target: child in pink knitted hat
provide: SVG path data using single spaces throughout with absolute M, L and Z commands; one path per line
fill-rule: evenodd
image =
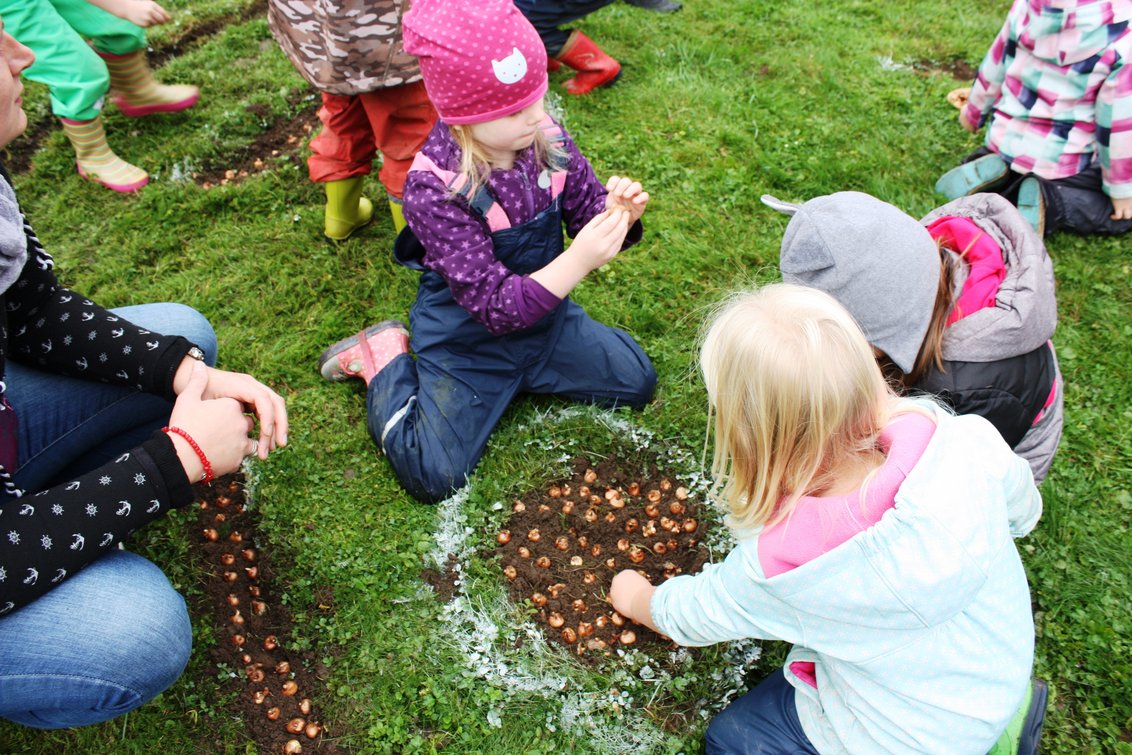
M 320 372 L 330 380 L 362 378 L 368 386 L 368 426 L 404 487 L 416 498 L 435 502 L 461 486 L 480 458 L 498 420 L 519 392 L 553 394 L 609 406 L 641 406 L 651 399 L 657 375 L 644 351 L 627 333 L 594 321 L 567 295 L 590 272 L 606 264 L 641 237 L 640 219 L 650 198 L 638 182 L 614 175 L 603 185 L 565 131 L 543 109 L 547 80 L 545 49 L 533 27 L 509 0 L 416 0 L 403 20 L 405 50 L 419 57 L 424 84 L 440 118 L 410 170 L 404 190 L 404 213 L 409 227 L 399 236 L 394 253 L 402 264 L 422 272 L 418 296 L 409 316 L 413 337 L 400 321 L 383 321 L 329 347 L 320 358 Z M 574 243 L 564 249 L 563 227 Z

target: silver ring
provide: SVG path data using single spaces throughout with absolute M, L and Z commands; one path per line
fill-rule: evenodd
M 252 446 L 251 451 L 246 456 L 253 456 L 257 455 L 258 451 L 259 445 L 258 439 L 252 439 Z

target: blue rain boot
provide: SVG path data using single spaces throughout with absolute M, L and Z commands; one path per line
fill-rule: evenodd
M 987 755 L 1034 755 L 1038 750 L 1048 697 L 1048 684 L 1040 679 L 1034 679 L 1021 705 L 1008 724 L 1006 729 Z
M 1022 180 L 1019 185 L 1017 201 L 1017 208 L 1026 220 L 1032 226 L 1039 236 L 1044 238 L 1045 224 L 1045 202 L 1040 182 L 1036 177 L 1030 176 Z
M 950 199 L 954 199 L 983 191 L 1004 181 L 1008 177 L 1009 167 L 997 154 L 989 154 L 960 165 L 944 174 L 935 184 L 935 191 Z

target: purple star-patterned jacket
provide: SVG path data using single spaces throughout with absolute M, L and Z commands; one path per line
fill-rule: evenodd
M 488 223 L 470 209 L 463 197 L 455 196 L 434 173 L 415 169 L 409 173 L 405 184 L 403 209 L 406 221 L 425 249 L 423 266 L 440 274 L 450 286 L 454 299 L 495 336 L 531 327 L 562 301 L 528 276 L 515 274 L 495 257 Z M 492 171 L 488 185 L 514 227 L 526 223 L 551 205 L 550 187 L 540 188 L 538 178 L 544 167 L 536 163 L 530 148 L 518 156 L 512 169 Z M 562 147 L 568 158 L 567 177 L 560 199 L 566 234 L 572 239 L 593 217 L 604 210 L 607 190 L 564 129 Z M 460 151 L 445 123 L 439 121 L 420 150 L 444 170 L 459 171 Z M 639 220 L 630 230 L 623 249 L 637 242 L 643 234 Z
M 61 286 L 53 273 L 53 262 L 25 220 L 21 228 L 10 222 L 0 223 L 0 234 L 6 241 L 26 235 L 28 257 L 19 276 L 7 290 L 0 292 L 0 444 L 8 449 L 8 459 L 0 461 L 0 616 L 30 602 L 111 549 L 130 533 L 174 507 L 188 504 L 194 496 L 173 444 L 164 433 L 157 432 L 149 441 L 95 470 L 43 491 L 18 491 L 4 463 L 14 466 L 11 451 L 18 448 L 15 437 L 19 420 L 5 401 L 3 377 L 6 358 L 46 371 L 128 386 L 173 399 L 173 376 L 192 344 L 180 336 L 169 337 L 149 332 L 117 317 L 80 295 Z M 0 167 L 0 180 L 8 179 Z

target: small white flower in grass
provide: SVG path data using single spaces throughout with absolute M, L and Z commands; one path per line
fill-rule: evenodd
M 500 714 L 497 710 L 493 709 L 488 711 L 487 716 L 487 723 L 494 728 L 502 728 L 502 720 Z

